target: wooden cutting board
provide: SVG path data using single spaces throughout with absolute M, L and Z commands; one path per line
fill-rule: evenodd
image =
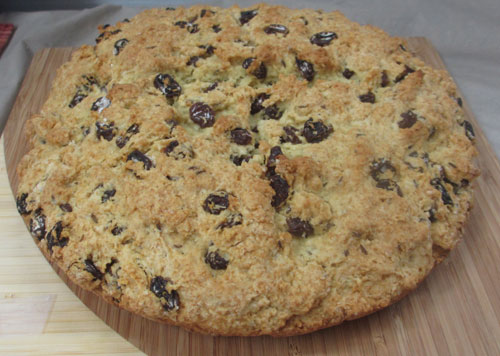
M 397 304 L 365 318 L 303 336 L 285 338 L 255 337 L 251 338 L 206 336 L 150 321 L 112 306 L 74 285 L 58 270 L 59 279 L 37 248 L 17 213 L 13 197 L 8 187 L 7 174 L 14 192 L 18 186 L 15 166 L 28 147 L 22 133 L 26 119 L 38 110 L 45 99 L 57 67 L 69 59 L 72 48 L 42 50 L 35 55 L 13 108 L 3 136 L 5 157 L 0 166 L 0 354 L 25 354 L 80 355 L 84 354 L 121 355 L 142 354 L 134 346 L 150 355 L 332 355 L 342 354 L 395 355 L 500 355 L 500 165 L 492 149 L 464 101 L 464 108 L 476 131 L 479 154 L 478 164 L 483 173 L 476 183 L 475 205 L 462 242 L 443 264 L 437 267 L 420 287 Z M 410 48 L 432 66 L 446 69 L 439 55 L 426 38 L 409 38 Z

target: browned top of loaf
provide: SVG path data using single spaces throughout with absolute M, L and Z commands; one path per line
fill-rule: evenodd
M 360 316 L 386 306 L 415 287 L 457 242 L 471 203 L 471 184 L 478 172 L 471 162 L 475 152 L 470 124 L 466 122 L 451 78 L 444 72 L 430 68 L 408 51 L 400 38 L 391 37 L 380 29 L 351 22 L 338 12 L 298 10 L 260 4 L 248 9 L 199 6 L 174 10 L 158 9 L 146 10 L 129 21 L 101 27 L 97 45 L 80 47 L 58 72 L 49 97 L 40 113 L 31 119 L 28 130 L 33 148 L 21 161 L 18 206 L 41 249 L 78 284 L 131 311 L 196 330 L 218 334 L 247 335 L 269 334 L 278 335 L 304 333 Z

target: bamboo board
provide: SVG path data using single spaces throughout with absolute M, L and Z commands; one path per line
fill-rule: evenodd
M 138 349 L 150 355 L 350 355 L 500 355 L 500 192 L 500 164 L 465 101 L 464 108 L 475 128 L 479 153 L 478 164 L 483 173 L 476 183 L 475 205 L 462 242 L 443 264 L 437 267 L 419 288 L 397 304 L 364 318 L 303 336 L 284 338 L 258 337 L 250 338 L 206 336 L 150 321 L 108 304 L 71 283 L 62 272 L 54 273 L 32 240 L 16 210 L 13 196 L 8 186 L 9 180 L 14 193 L 18 187 L 15 166 L 28 147 L 22 133 L 25 121 L 38 110 L 45 99 L 56 69 L 70 57 L 72 48 L 45 49 L 35 54 L 10 115 L 3 137 L 5 158 L 0 154 L 0 354 L 51 355 L 143 355 Z M 428 63 L 438 68 L 446 69 L 440 56 L 425 38 L 409 38 L 409 43 L 412 50 Z

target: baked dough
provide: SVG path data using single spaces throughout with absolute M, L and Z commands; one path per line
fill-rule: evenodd
M 32 148 L 19 164 L 18 208 L 42 252 L 76 283 L 128 311 L 193 330 L 220 335 L 292 335 L 306 333 L 354 319 L 390 305 L 416 287 L 458 242 L 472 202 L 472 182 L 479 173 L 472 160 L 476 153 L 472 126 L 466 121 L 454 83 L 447 73 L 427 66 L 407 49 L 404 39 L 391 37 L 380 29 L 351 22 L 338 12 L 299 10 L 261 4 L 248 9 L 199 6 L 188 8 L 147 10 L 114 26 L 101 26 L 96 46 L 82 46 L 59 70 L 41 112 L 30 119 L 27 129 Z

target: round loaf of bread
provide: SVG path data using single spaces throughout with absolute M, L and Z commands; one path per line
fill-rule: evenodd
M 60 67 L 42 111 L 30 119 L 27 129 L 32 148 L 19 164 L 18 208 L 43 253 L 80 286 L 125 309 L 145 317 L 216 335 L 296 335 L 331 326 L 384 308 L 414 289 L 458 242 L 472 202 L 472 182 L 479 173 L 472 160 L 475 155 L 474 130 L 465 118 L 455 85 L 446 72 L 430 68 L 412 54 L 403 40 L 372 26 L 362 26 L 345 18 L 341 13 L 291 9 L 261 4 L 248 9 L 201 6 L 147 10 L 114 26 L 102 25 L 95 46 L 84 46 L 74 52 L 70 61 Z

